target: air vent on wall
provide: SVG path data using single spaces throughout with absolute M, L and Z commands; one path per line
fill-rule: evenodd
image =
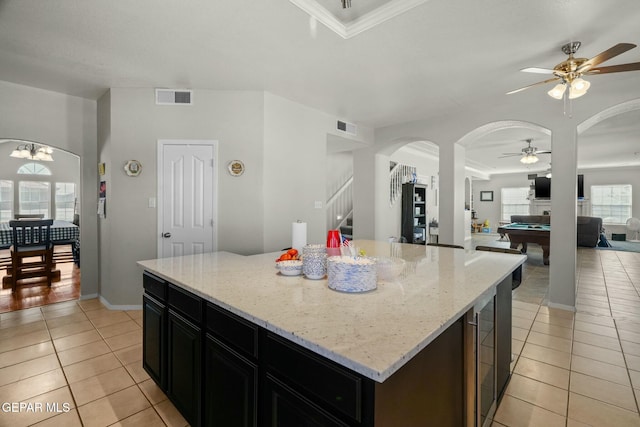
M 193 105 L 193 100 L 192 96 L 194 91 L 189 90 L 177 89 L 156 89 L 156 105 Z
M 340 121 L 337 121 L 337 129 L 344 132 L 354 136 L 357 135 L 357 126 L 354 124 L 344 122 Z

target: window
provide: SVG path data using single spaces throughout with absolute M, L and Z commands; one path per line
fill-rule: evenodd
M 55 192 L 55 219 L 72 222 L 74 217 L 75 197 L 75 183 L 56 183 Z
M 13 219 L 13 181 L 7 180 L 0 180 L 0 222 L 7 222 Z
M 626 184 L 621 185 L 605 185 L 591 186 L 592 216 L 602 218 L 604 224 L 625 224 L 627 220 L 632 214 L 632 185 Z
M 23 165 L 18 169 L 17 174 L 43 175 L 51 175 L 51 171 L 46 167 L 38 163 L 28 163 Z
M 19 181 L 19 213 L 26 214 L 44 214 L 46 219 L 50 217 L 49 211 L 50 203 L 50 185 L 48 182 L 26 181 Z
M 506 221 L 510 221 L 511 215 L 529 215 L 530 209 L 530 203 L 528 199 L 530 187 L 519 187 L 517 188 L 501 188 L 501 220 Z

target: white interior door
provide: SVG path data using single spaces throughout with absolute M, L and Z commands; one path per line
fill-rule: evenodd
M 160 257 L 171 257 L 215 251 L 215 177 L 214 170 L 216 145 L 214 141 L 160 141 L 159 153 L 161 158 L 159 162 L 159 226 L 160 230 L 159 253 Z

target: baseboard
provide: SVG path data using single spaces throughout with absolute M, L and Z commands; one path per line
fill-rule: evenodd
M 103 296 L 99 296 L 99 298 L 100 302 L 104 305 L 110 310 L 118 310 L 122 311 L 137 310 L 142 310 L 142 305 L 113 305 L 108 302 Z
M 552 308 L 559 309 L 572 312 L 576 312 L 576 310 L 575 306 L 571 306 L 562 304 L 558 304 L 550 302 L 548 302 L 548 307 Z
M 78 300 L 86 300 L 91 299 L 98 298 L 99 295 L 96 293 L 92 294 L 81 295 Z

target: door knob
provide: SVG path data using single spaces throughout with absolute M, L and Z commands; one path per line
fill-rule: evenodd
M 169 238 L 171 237 L 171 233 L 169 232 L 165 232 L 167 233 L 163 233 L 162 237 L 165 238 Z

